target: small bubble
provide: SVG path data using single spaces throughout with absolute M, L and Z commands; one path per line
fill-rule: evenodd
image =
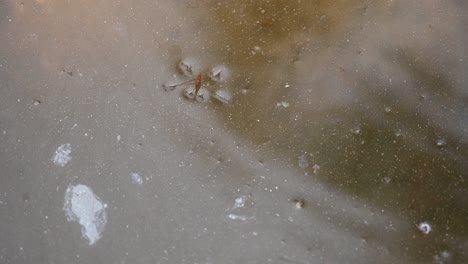
M 429 223 L 425 222 L 423 222 L 418 225 L 418 229 L 424 234 L 426 235 L 429 234 L 432 230 L 432 228 Z
M 36 106 L 40 105 L 42 103 L 41 100 L 37 99 L 33 100 L 33 105 Z
M 361 128 L 360 127 L 356 127 L 351 130 L 353 134 L 357 135 L 361 134 Z
M 392 108 L 387 106 L 386 108 L 385 106 L 385 112 L 388 113 L 392 112 Z
M 29 202 L 31 198 L 29 192 L 25 192 L 25 194 L 24 192 L 22 196 L 23 202 Z
M 247 87 L 241 89 L 241 94 L 246 95 L 255 94 L 255 90 L 251 89 Z
M 447 144 L 446 140 L 442 138 L 440 138 L 436 140 L 436 146 L 439 147 L 445 147 Z

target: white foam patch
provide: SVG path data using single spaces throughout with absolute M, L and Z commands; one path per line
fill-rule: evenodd
M 68 187 L 65 193 L 64 209 L 68 222 L 78 222 L 81 226 L 82 236 L 89 241 L 89 245 L 92 245 L 100 239 L 105 226 L 107 222 L 107 215 L 105 209 L 107 205 L 101 202 L 100 198 L 96 196 L 90 188 L 85 185 L 80 184 L 76 185 L 72 185 Z
M 71 148 L 71 144 L 69 143 L 67 143 L 62 145 L 57 148 L 54 155 L 52 159 L 53 162 L 56 166 L 63 167 L 71 160 L 71 156 L 70 155 L 72 150 Z
M 142 185 L 143 185 L 143 178 L 140 174 L 136 173 L 131 173 L 131 179 L 133 184 Z
M 247 196 L 243 195 L 235 199 L 235 203 L 232 209 L 230 210 L 234 210 L 235 209 L 244 207 L 246 202 Z

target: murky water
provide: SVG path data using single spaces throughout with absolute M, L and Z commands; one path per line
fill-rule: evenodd
M 464 263 L 468 261 L 468 194 L 467 190 L 468 148 L 468 62 L 467 5 L 462 1 L 293 1 L 289 0 L 227 1 L 70 1 L 45 0 L 21 1 L 0 1 L 0 167 L 0 263 L 416 263 Z M 63 196 L 71 186 L 86 186 L 85 204 L 76 198 L 73 206 L 80 215 L 74 223 L 62 209 L 71 203 Z M 106 226 L 90 237 L 82 225 L 102 209 L 105 201 Z M 199 91 L 194 79 L 202 73 Z M 192 80 L 189 84 L 168 88 L 172 85 Z

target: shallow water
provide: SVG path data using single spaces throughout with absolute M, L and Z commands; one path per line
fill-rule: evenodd
M 468 6 L 460 1 L 285 1 L 213 1 L 209 0 L 147 1 L 67 1 L 43 0 L 0 2 L 0 167 L 0 263 L 376 263 L 465 263 L 468 258 L 467 199 L 468 140 L 467 35 L 466 30 Z M 69 222 L 63 208 L 69 186 L 87 186 L 105 206 L 106 224 L 90 245 L 78 222 Z M 208 102 L 184 97 L 184 89 L 194 89 L 194 83 L 166 91 L 162 86 L 193 79 L 200 71 L 203 75 L 202 87 L 213 94 Z M 189 73 L 179 69 L 181 60 L 191 66 Z

